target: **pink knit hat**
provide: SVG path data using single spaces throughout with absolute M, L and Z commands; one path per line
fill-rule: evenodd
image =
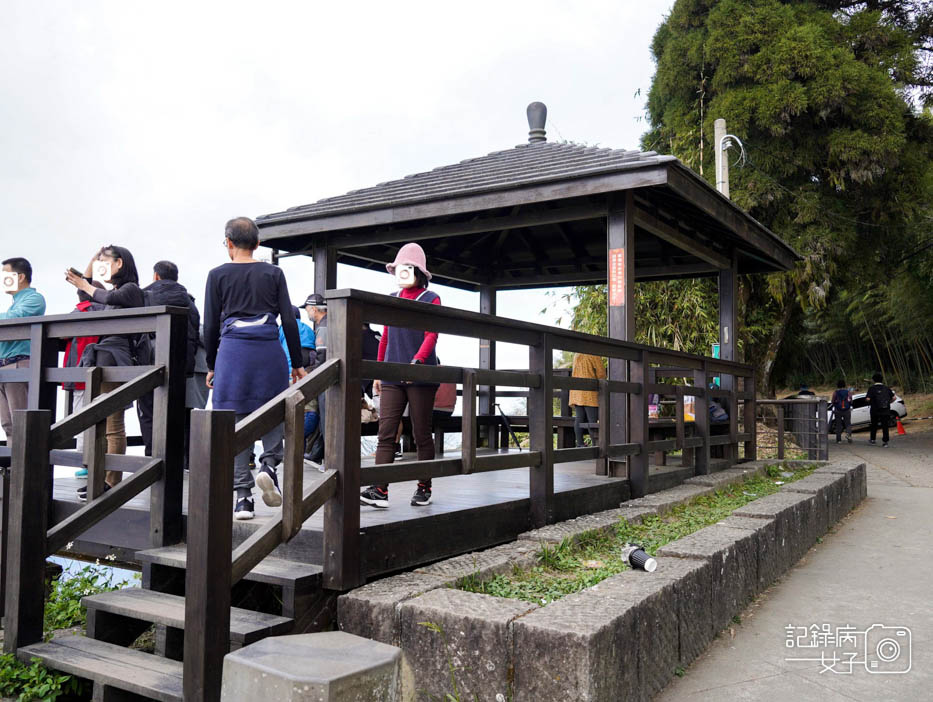
M 386 269 L 390 274 L 394 274 L 396 266 L 406 264 L 411 265 L 419 269 L 430 282 L 432 276 L 426 267 L 426 258 L 425 253 L 421 246 L 416 243 L 406 243 L 399 251 L 393 263 L 386 265 Z

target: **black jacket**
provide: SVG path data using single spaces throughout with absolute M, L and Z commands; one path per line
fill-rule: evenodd
M 174 306 L 188 308 L 188 322 L 186 356 L 186 374 L 193 375 L 195 367 L 195 356 L 199 341 L 200 315 L 193 298 L 184 286 L 175 281 L 162 279 L 154 282 L 143 289 L 148 306 Z
M 886 411 L 890 409 L 890 405 L 894 398 L 894 392 L 889 388 L 881 383 L 875 383 L 868 389 L 866 397 L 870 404 L 870 412 Z

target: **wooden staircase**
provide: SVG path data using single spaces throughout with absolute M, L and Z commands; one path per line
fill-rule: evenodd
M 137 556 L 143 566 L 143 586 L 85 597 L 83 602 L 87 609 L 87 634 L 60 637 L 48 642 L 21 647 L 16 653 L 22 661 L 39 658 L 47 667 L 92 680 L 94 684 L 94 700 L 113 702 L 148 699 L 174 701 L 183 699 L 183 668 L 185 609 L 184 589 L 187 548 L 182 544 L 138 552 Z M 320 566 L 267 557 L 234 586 L 230 622 L 230 651 L 270 636 L 330 629 L 336 617 L 336 594 L 322 590 L 322 571 Z M 155 653 L 151 654 L 128 648 L 140 635 L 154 625 L 156 635 Z

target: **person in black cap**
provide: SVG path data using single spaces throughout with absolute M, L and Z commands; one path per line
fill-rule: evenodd
M 314 325 L 316 348 L 312 370 L 325 362 L 327 353 L 327 311 L 326 300 L 321 294 L 311 294 L 306 299 L 303 305 L 310 320 Z M 325 448 L 324 443 L 325 411 L 325 393 L 321 393 L 318 397 L 318 425 L 321 429 L 315 438 L 312 445 L 305 458 L 313 462 L 323 465 Z
M 895 396 L 894 392 L 884 384 L 882 373 L 875 373 L 872 378 L 873 382 L 866 395 L 870 408 L 870 444 L 876 444 L 877 430 L 880 424 L 882 432 L 883 447 L 887 447 L 889 439 L 890 406 Z

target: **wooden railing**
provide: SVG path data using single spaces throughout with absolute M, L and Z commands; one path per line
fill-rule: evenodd
M 30 368 L 4 371 L 4 382 L 28 382 L 28 409 L 15 411 L 12 444 L 2 453 L 10 456 L 12 477 L 4 491 L 5 626 L 4 649 L 8 651 L 42 640 L 45 560 L 146 489 L 150 488 L 150 545 L 159 546 L 180 542 L 183 532 L 182 507 L 185 377 L 187 314 L 183 308 L 155 307 L 138 309 L 18 319 L 0 321 L 0 340 L 31 339 Z M 65 341 L 74 337 L 154 333 L 153 365 L 112 368 L 58 368 L 58 355 Z M 108 416 L 152 391 L 154 412 L 152 457 L 107 455 L 105 424 Z M 56 461 L 68 465 L 88 465 L 88 504 L 57 523 L 52 523 L 52 470 Z M 88 405 L 56 422 L 56 383 L 85 382 Z M 104 493 L 104 478 L 106 469 L 132 473 L 130 477 Z M 69 450 L 76 435 L 85 433 L 85 453 Z M 101 395 L 102 382 L 124 383 L 114 390 Z

